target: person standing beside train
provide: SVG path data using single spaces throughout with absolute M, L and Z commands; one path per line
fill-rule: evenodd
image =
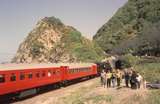
M 120 70 L 118 68 L 116 72 L 117 82 L 117 86 L 119 87 L 121 82 L 122 74 Z
M 131 88 L 133 89 L 137 89 L 138 87 L 138 82 L 137 78 L 138 76 L 136 71 L 134 71 L 132 72 L 131 81 Z
M 112 84 L 113 89 L 116 85 L 116 74 L 115 70 L 112 70 L 111 80 Z
M 106 83 L 106 73 L 103 69 L 100 75 L 101 80 L 101 84 L 105 89 Z
M 112 74 L 109 69 L 106 74 L 106 79 L 107 83 L 106 81 L 107 85 L 107 88 L 110 88 L 111 86 L 111 78 Z
M 129 87 L 130 82 L 132 73 L 130 69 L 124 69 L 124 75 L 126 87 Z
M 140 89 L 141 87 L 142 82 L 143 78 L 140 74 L 141 73 L 137 72 L 137 78 L 136 76 L 137 82 L 137 88 Z

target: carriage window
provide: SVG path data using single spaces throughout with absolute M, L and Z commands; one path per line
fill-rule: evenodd
M 71 73 L 73 73 L 73 69 L 71 69 Z
M 0 75 L 0 83 L 4 83 L 5 81 L 5 75 Z
M 25 79 L 25 75 L 21 73 L 20 76 L 20 80 L 24 80 Z
M 53 74 L 56 74 L 55 70 L 54 72 L 53 70 Z
M 51 77 L 51 71 L 49 69 L 48 73 L 48 77 Z
M 16 75 L 13 73 L 12 72 L 10 79 L 10 81 L 16 81 Z
M 77 73 L 77 69 L 75 69 L 75 73 Z
M 68 70 L 69 73 L 71 73 L 71 70 Z
M 40 76 L 40 74 L 38 73 L 36 73 L 36 77 L 39 78 Z
M 74 73 L 74 69 L 70 69 L 69 72 L 69 73 L 73 74 L 71 73 Z
M 69 69 L 69 73 L 72 73 L 71 69 L 70 71 Z
M 29 80 L 30 79 L 33 77 L 32 73 L 29 73 L 28 76 Z
M 45 76 L 45 72 L 43 72 L 42 75 L 43 78 Z
M 80 69 L 83 71 L 81 72 L 84 72 L 84 68 Z
M 56 75 L 59 75 L 60 73 L 60 71 L 58 70 L 56 70 Z

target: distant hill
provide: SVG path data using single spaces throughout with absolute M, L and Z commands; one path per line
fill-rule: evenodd
M 39 62 L 37 63 L 44 62 L 56 63 L 59 62 L 94 62 L 102 59 L 104 54 L 101 48 L 93 42 L 87 39 L 81 35 L 81 33 L 74 28 L 73 27 L 64 25 L 60 20 L 54 17 L 45 17 L 37 23 L 36 27 L 29 33 L 25 40 L 21 43 L 17 52 L 15 56 L 12 60 L 12 62 L 20 63 L 24 63 Z
M 98 30 L 96 34 L 93 38 L 103 49 L 104 50 L 109 53 L 115 51 L 115 48 L 117 48 L 116 52 L 119 52 L 123 50 L 121 49 L 125 49 L 125 51 L 134 51 L 135 54 L 136 53 L 135 50 L 139 50 L 144 54 L 146 51 L 146 50 L 150 50 L 150 48 L 145 49 L 141 50 L 143 48 L 150 47 L 155 49 L 152 43 L 153 43 L 153 39 L 150 39 L 154 33 L 155 29 L 156 28 L 157 28 L 156 31 L 160 29 L 160 0 L 129 0 L 124 6 L 119 9 L 113 17 Z M 160 36 L 160 33 L 159 36 L 156 32 L 156 37 Z M 137 49 L 133 49 L 133 47 L 136 47 Z M 144 42 L 144 39 L 145 40 L 147 41 Z M 145 51 L 145 52 L 143 52 L 141 51 Z M 148 38 L 145 37 L 147 36 Z M 158 28 L 157 26 L 158 24 Z

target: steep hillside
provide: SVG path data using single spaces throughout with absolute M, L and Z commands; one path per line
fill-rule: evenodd
M 45 17 L 37 23 L 36 27 L 32 30 L 24 41 L 24 42 L 20 44 L 19 48 L 15 56 L 12 61 L 13 62 L 19 63 L 44 62 L 49 62 L 53 63 L 60 62 L 93 62 L 99 60 L 103 57 L 103 51 L 96 44 L 82 36 L 81 33 L 74 28 L 73 27 L 64 25 L 60 20 L 54 17 Z
M 146 31 L 146 29 L 145 27 L 151 28 L 155 24 L 159 22 L 160 22 L 160 0 L 129 0 L 123 7 L 119 9 L 115 15 L 105 24 L 101 27 L 93 38 L 106 52 L 111 52 L 115 46 L 116 47 L 117 47 L 122 44 L 123 45 L 124 45 L 131 42 L 128 40 L 132 40 L 136 37 L 142 34 Z M 127 39 L 127 43 L 126 41 Z M 125 41 L 125 44 L 124 43 Z

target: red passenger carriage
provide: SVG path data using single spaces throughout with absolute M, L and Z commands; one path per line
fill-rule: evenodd
M 50 84 L 54 84 L 66 82 L 81 78 L 86 77 L 95 76 L 97 73 L 97 66 L 94 64 L 72 64 L 74 63 L 70 64 L 28 64 L 20 64 L 2 65 L 0 67 L 0 96 L 3 96 L 9 94 L 15 94 L 21 97 L 23 97 L 29 95 L 33 93 L 36 93 L 41 86 L 45 86 Z

